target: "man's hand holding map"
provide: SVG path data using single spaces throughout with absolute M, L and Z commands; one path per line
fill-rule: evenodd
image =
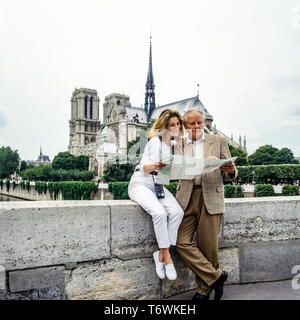
M 198 158 L 186 155 L 177 155 L 163 154 L 162 157 L 161 162 L 167 165 L 159 171 L 157 178 L 157 182 L 163 184 L 169 184 L 170 180 L 185 179 L 190 180 L 194 179 L 197 175 L 208 173 L 220 168 L 225 165 L 235 161 L 238 157 L 233 157 L 225 159 L 215 159 L 211 158 L 203 159 L 198 159 Z

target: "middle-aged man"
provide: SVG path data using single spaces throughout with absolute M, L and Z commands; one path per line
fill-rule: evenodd
M 236 178 L 238 173 L 234 163 L 232 162 L 217 169 L 212 172 L 200 175 L 192 180 L 180 180 L 177 189 L 176 198 L 184 211 L 184 216 L 179 229 L 176 247 L 177 251 L 183 260 L 196 276 L 196 281 L 198 286 L 197 293 L 194 295 L 193 300 L 208 300 L 212 290 L 215 290 L 214 299 L 219 301 L 223 293 L 223 287 L 224 283 L 227 279 L 228 273 L 219 269 L 218 250 L 218 236 L 225 208 L 224 201 L 224 190 L 223 179 L 231 181 Z M 231 155 L 225 138 L 215 135 L 205 134 L 203 129 L 204 117 L 200 111 L 192 109 L 187 111 L 184 117 L 184 125 L 188 134 L 185 139 L 183 149 L 185 154 L 191 155 L 201 159 L 212 158 L 225 159 L 231 157 Z M 197 237 L 197 243 L 192 240 L 195 232 Z

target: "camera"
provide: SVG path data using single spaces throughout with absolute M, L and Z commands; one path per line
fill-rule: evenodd
M 160 198 L 164 198 L 165 196 L 163 188 L 163 185 L 155 183 L 154 186 L 156 195 L 158 199 Z

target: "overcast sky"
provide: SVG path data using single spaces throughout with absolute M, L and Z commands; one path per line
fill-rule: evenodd
M 13 150 L 17 149 L 23 160 L 37 160 L 41 144 L 44 152 L 52 159 L 59 151 L 67 151 L 69 139 L 70 100 L 74 88 L 84 87 L 98 90 L 101 108 L 106 95 L 116 92 L 129 95 L 132 106 L 141 106 L 144 102 L 145 85 L 148 65 L 150 25 L 152 26 L 153 54 L 153 70 L 156 87 L 156 102 L 161 105 L 197 95 L 197 83 L 200 84 L 199 98 L 214 118 L 214 122 L 219 130 L 238 141 L 239 135 L 246 136 L 249 155 L 262 145 L 271 144 L 279 148 L 286 147 L 291 148 L 295 156 L 300 156 L 300 0 L 151 0 L 84 0 L 0 0 L 0 146 L 10 146 Z

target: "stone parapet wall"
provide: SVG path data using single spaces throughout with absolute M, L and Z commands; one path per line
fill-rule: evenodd
M 152 252 L 157 249 L 151 217 L 144 212 L 139 205 L 129 200 L 97 200 L 93 201 L 45 201 L 23 202 L 0 202 L 0 267 L 0 298 L 5 299 L 159 299 L 196 288 L 194 275 L 184 264 L 172 248 L 172 253 L 178 274 L 176 281 L 160 280 L 156 275 Z M 292 197 L 253 198 L 243 199 L 225 199 L 226 209 L 219 236 L 220 260 L 220 267 L 229 272 L 228 284 L 290 279 L 293 277 L 291 270 L 294 265 L 300 265 L 300 196 Z

